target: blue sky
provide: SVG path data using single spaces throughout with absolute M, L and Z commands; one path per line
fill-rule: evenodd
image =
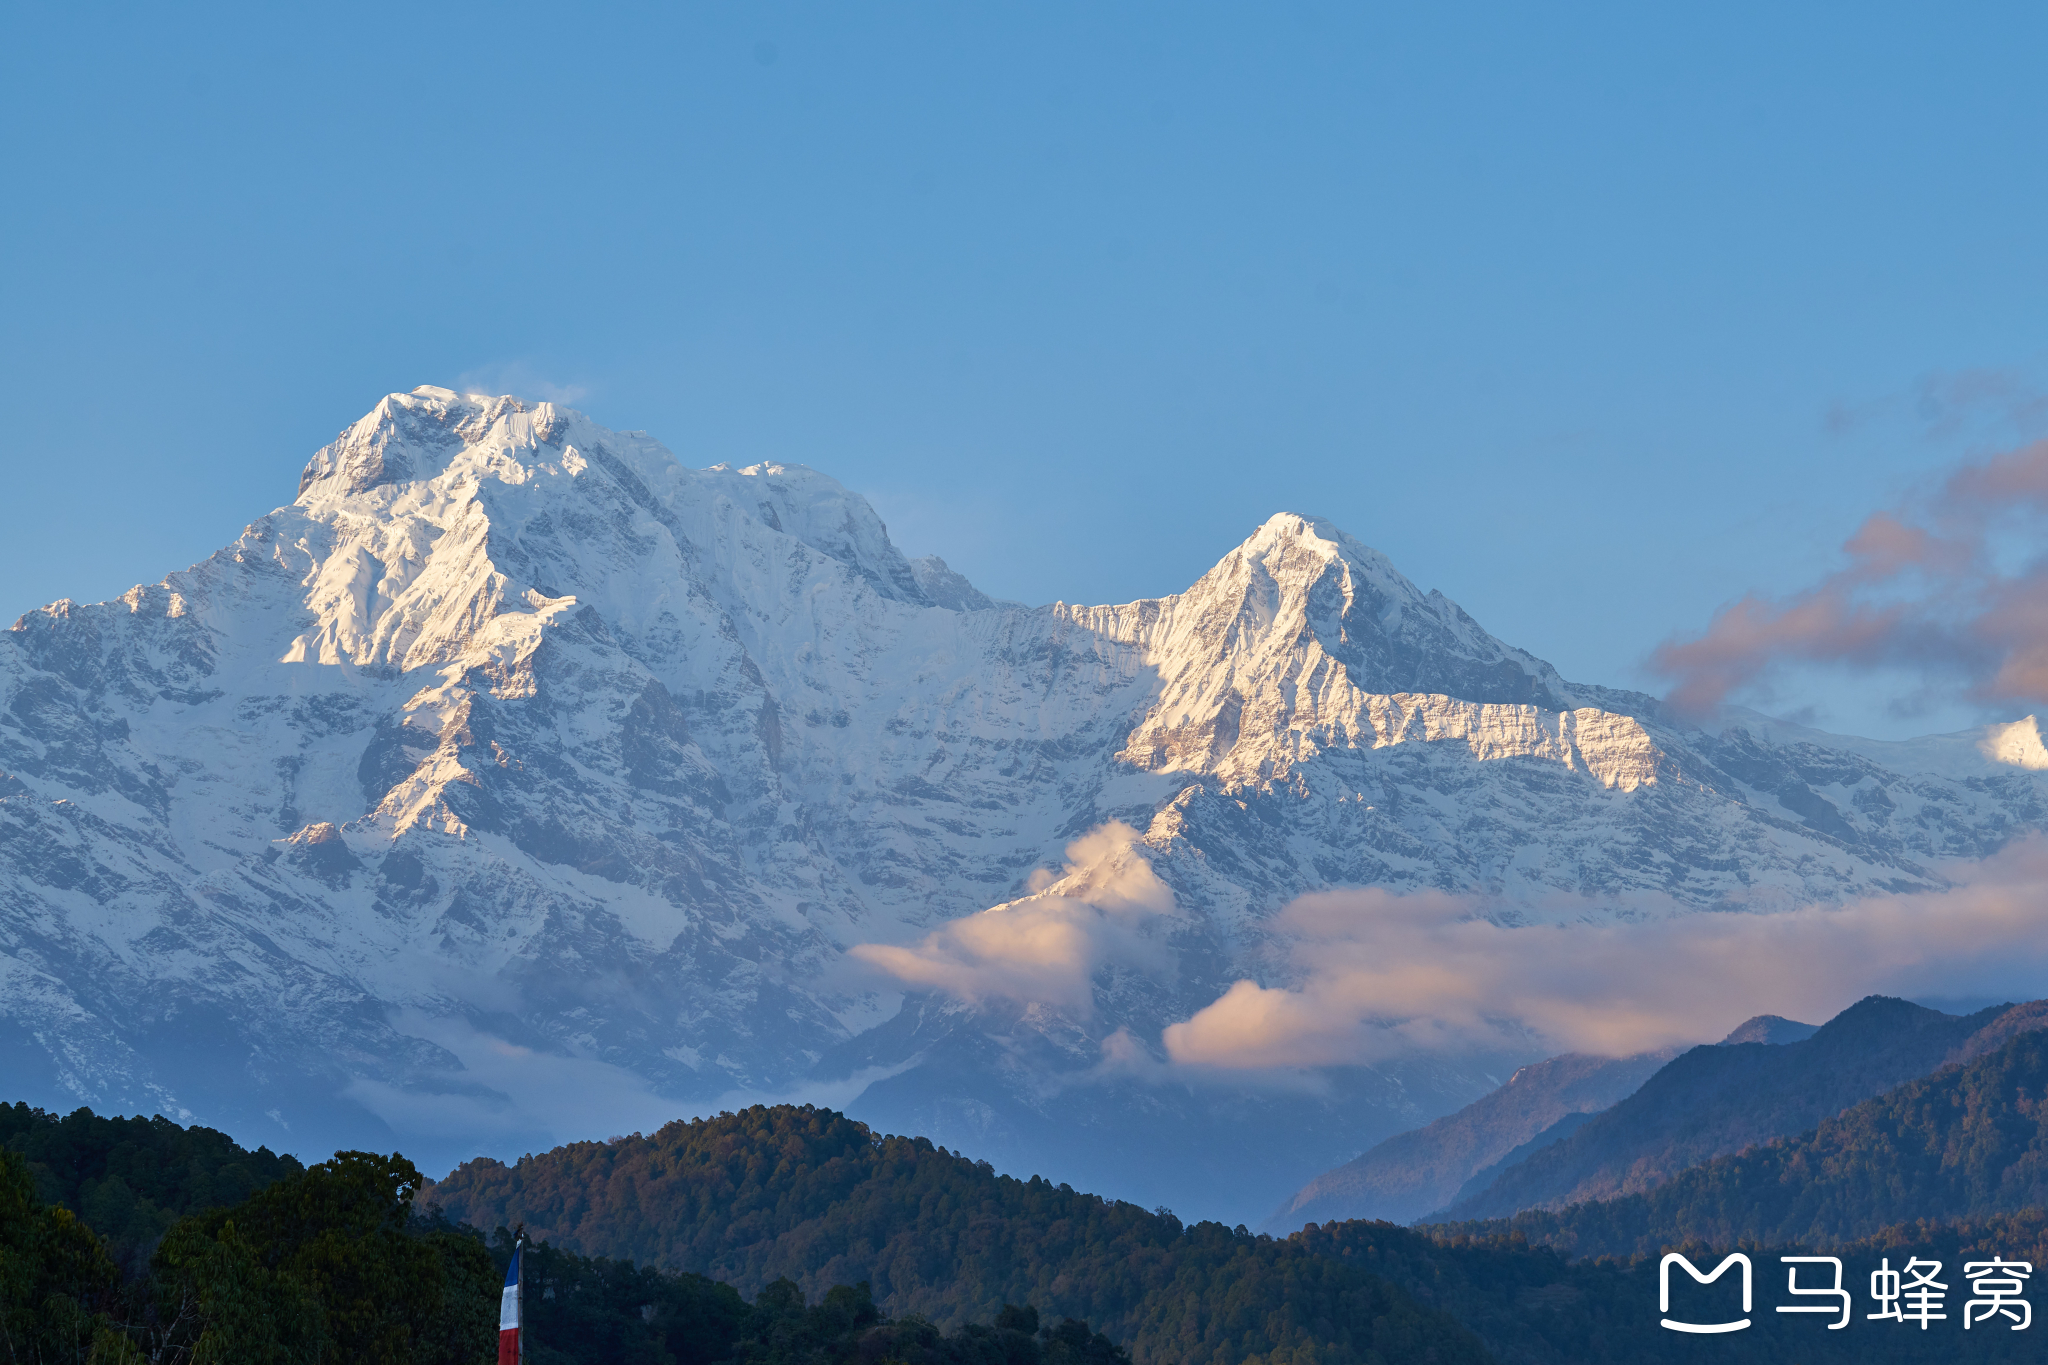
M 1 617 L 61 596 L 97 600 L 204 556 L 293 492 L 303 459 L 387 391 L 429 382 L 569 398 L 605 424 L 651 430 L 689 463 L 803 461 L 870 495 L 909 553 L 939 552 L 992 593 L 1030 600 L 1126 600 L 1181 589 L 1274 510 L 1324 514 L 1571 676 L 1642 686 L 1648 651 L 1752 587 L 1780 593 L 1816 579 L 1867 512 L 1914 498 L 1954 464 L 2043 434 L 2048 312 L 2048 109 L 2038 95 L 2048 11 L 2021 6 L 1236 5 L 789 5 L 235 8 L 11 4 L 0 54 Z M 1883 708 L 1897 680 L 1815 673 L 1784 686 L 1773 703 L 1840 727 L 1899 734 L 1969 719 L 1958 705 L 1900 718 Z

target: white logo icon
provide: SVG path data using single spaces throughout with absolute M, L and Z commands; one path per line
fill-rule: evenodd
M 1670 1313 L 1670 1271 L 1674 1263 L 1684 1268 L 1695 1282 L 1703 1285 L 1715 1282 L 1733 1265 L 1739 1264 L 1741 1271 L 1742 1310 L 1745 1315 L 1751 1311 L 1753 1298 L 1752 1266 L 1748 1257 L 1741 1253 L 1731 1253 L 1709 1274 L 1703 1274 L 1684 1256 L 1674 1252 L 1663 1256 L 1659 1269 L 1660 1313 Z M 1698 1324 L 1675 1321 L 1667 1316 L 1660 1321 L 1665 1329 L 1694 1334 L 1716 1334 L 1745 1329 L 1752 1324 L 1747 1316 L 1735 1321 L 1712 1324 Z

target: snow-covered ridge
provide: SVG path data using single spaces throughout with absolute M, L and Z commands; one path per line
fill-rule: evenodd
M 2015 768 L 2030 771 L 2048 770 L 2048 745 L 2044 745 L 2037 718 L 2031 715 L 2009 722 L 1996 722 L 1957 732 L 1922 736 L 1904 740 L 1880 740 L 1825 732 L 1732 706 L 1707 727 L 1718 738 L 1746 732 L 1780 744 L 1806 745 L 1864 757 L 1891 770 L 1960 778 L 1994 776 Z
M 608 431 L 568 408 L 425 388 L 387 397 L 308 462 L 296 496 L 206 562 L 99 606 L 53 603 L 0 637 L 0 1010 L 51 1086 L 86 1103 L 120 1108 L 204 1099 L 210 1115 L 348 1111 L 442 1132 L 499 1120 L 463 1038 L 494 1037 L 682 1104 L 741 1089 L 784 1091 L 836 1066 L 914 1076 L 943 1056 L 1008 1088 L 975 1101 L 991 1111 L 1070 1092 L 1047 1077 L 1146 1045 L 1238 976 L 1266 976 L 1265 921 L 1301 891 L 1347 884 L 1476 891 L 1501 900 L 1576 897 L 1621 909 L 1789 905 L 1940 882 L 1942 859 L 1979 855 L 2044 822 L 2037 728 L 1885 746 L 1739 717 L 1711 730 L 1674 724 L 1651 699 L 1567 681 L 1324 520 L 1275 515 L 1183 594 L 1120 605 L 1027 607 L 993 601 L 937 558 L 907 561 L 863 498 L 805 466 L 688 469 L 645 433 Z M 1114 820 L 1127 824 L 1176 910 L 1148 926 L 1147 956 L 1102 964 L 1084 1020 L 1045 1007 L 1002 1038 L 974 1011 L 925 1015 L 846 960 L 855 944 L 906 944 L 1036 890 L 1077 839 Z M 201 1020 L 241 1051 L 179 1044 L 176 1019 Z M 1410 1076 L 1371 1101 L 1393 1116 L 1424 1081 Z
M 1631 718 L 1567 704 L 1576 694 L 1545 662 L 1495 641 L 1441 593 L 1422 594 L 1379 554 L 1318 519 L 1279 513 L 1185 594 L 1116 607 L 1064 608 L 1076 625 L 1106 640 L 1130 643 L 1157 680 L 1156 697 L 1117 754 L 1122 761 L 1153 772 L 1215 775 L 1229 785 L 1274 781 L 1326 748 L 1463 740 L 1474 758 L 1537 757 L 1593 772 L 1606 785 L 1629 789 L 1655 778 L 1656 752 L 1645 730 Z

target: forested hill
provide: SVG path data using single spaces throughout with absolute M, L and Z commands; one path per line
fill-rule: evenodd
M 1520 1234 L 1574 1256 L 1636 1256 L 1692 1241 L 1728 1247 L 1739 1243 L 1832 1245 L 1875 1235 L 1888 1226 L 1915 1220 L 1980 1218 L 2048 1205 L 2048 1032 L 2034 1030 L 1966 1063 L 1949 1067 L 1849 1109 L 1808 1133 L 1695 1166 L 1645 1194 L 1574 1205 L 1558 1212 L 1531 1210 L 1507 1219 L 1438 1226 L 1439 1233 Z
M 41 1191 L 87 1188 L 114 1178 L 105 1167 L 132 1169 L 166 1201 L 187 1202 L 199 1191 L 237 1188 L 246 1152 L 211 1130 L 182 1128 L 168 1120 L 105 1120 L 82 1109 L 60 1121 L 34 1110 L 6 1110 L 13 1123 L 0 1150 L 0 1365 L 97 1365 L 381 1362 L 385 1365 L 476 1365 L 497 1356 L 500 1301 L 516 1238 L 502 1227 L 489 1236 L 413 1208 L 420 1175 L 403 1156 L 344 1151 L 308 1170 L 292 1161 L 288 1173 L 229 1206 L 211 1206 L 176 1220 L 145 1254 L 120 1258 L 91 1225 Z M 1081 1321 L 1044 1321 L 1030 1305 L 1005 1306 L 992 1324 L 970 1323 L 949 1335 L 920 1320 L 886 1321 L 864 1285 L 836 1286 L 812 1304 L 787 1280 L 767 1285 L 749 1306 L 729 1284 L 584 1256 L 541 1243 L 525 1249 L 522 1361 L 542 1365 L 1131 1365 L 1128 1353 Z M 1468 1335 L 1427 1343 L 1419 1359 L 1477 1361 Z M 31 1145 L 43 1159 L 33 1168 L 17 1148 Z M 1382 1359 L 1370 1350 L 1337 1358 Z M 1386 1334 L 1387 1345 L 1415 1345 Z
M 882 1138 L 830 1111 L 776 1107 L 669 1126 L 650 1137 L 568 1147 L 512 1165 L 474 1161 L 423 1195 L 460 1220 L 493 1227 L 513 1218 L 583 1253 L 647 1259 L 758 1289 L 785 1273 L 815 1298 L 833 1282 L 868 1281 L 883 1312 L 924 1314 L 944 1324 L 999 1316 L 1004 1299 L 1087 1320 L 1127 1347 L 1137 1365 L 1196 1360 L 1223 1365 L 1320 1365 L 1475 1358 L 1481 1346 L 1500 1365 L 1728 1365 L 1866 1365 L 1896 1361 L 2013 1365 L 2036 1356 L 2031 1334 L 1973 1333 L 1959 1357 L 1954 1339 L 1861 1323 L 1838 1334 L 1811 1320 L 1760 1312 L 1736 1350 L 1724 1339 L 1682 1337 L 1658 1326 L 1656 1261 L 1571 1260 L 1512 1235 L 1476 1237 L 1360 1221 L 1314 1226 L 1278 1241 L 1207 1223 L 1184 1229 L 1175 1219 L 1034 1180 L 1016 1181 L 918 1139 Z M 2008 1254 L 2048 1263 L 2048 1229 L 2034 1212 L 1977 1226 L 1904 1226 L 1840 1249 L 1853 1284 L 1863 1284 L 1881 1256 Z M 1772 1257 L 1806 1248 L 1753 1248 L 1759 1265 L 1776 1270 Z
M 0 1145 L 22 1155 L 42 1201 L 69 1209 L 109 1242 L 117 1259 L 149 1248 L 181 1217 L 214 1207 L 238 1204 L 262 1188 L 303 1171 L 300 1161 L 262 1147 L 247 1151 L 226 1134 L 205 1127 L 183 1127 L 163 1117 L 102 1117 L 83 1107 L 64 1117 L 21 1103 L 0 1103 Z
M 814 1298 L 835 1284 L 870 1283 L 878 1306 L 891 1315 L 919 1314 L 944 1327 L 993 1318 L 1010 1302 L 1089 1321 L 1144 1362 L 1346 1361 L 1484 1359 L 1479 1342 L 1448 1316 L 1428 1309 L 1368 1269 L 1213 1223 L 1184 1228 L 1177 1219 L 1033 1179 L 1020 1181 L 917 1138 L 883 1137 L 831 1110 L 777 1105 L 666 1126 L 654 1135 L 567 1146 L 508 1166 L 488 1159 L 467 1163 L 422 1196 L 456 1221 L 487 1228 L 523 1221 L 532 1234 L 574 1251 L 701 1273 L 752 1294 L 785 1275 Z
M 442 1217 L 459 1181 L 443 1182 L 443 1209 L 419 1212 L 408 1195 L 417 1176 L 401 1157 L 350 1152 L 272 1184 L 240 1204 L 183 1218 L 146 1261 L 120 1276 L 83 1223 L 36 1200 L 37 1183 L 83 1187 L 103 1153 L 85 1143 L 35 1176 L 15 1151 L 0 1149 L 0 1365 L 16 1360 L 375 1359 L 419 1365 L 467 1365 L 486 1357 L 520 1198 L 553 1198 L 557 1226 L 708 1248 L 747 1274 L 752 1304 L 726 1283 L 537 1245 L 527 1270 L 532 1365 L 1118 1365 L 1120 1341 L 1136 1365 L 1428 1365 L 1656 1365 L 1740 1361 L 1747 1365 L 2018 1365 L 2039 1356 L 2031 1333 L 1920 1334 L 1858 1320 L 1846 1331 L 1763 1311 L 1739 1342 L 1680 1337 L 1658 1326 L 1655 1260 L 1568 1259 L 1513 1235 L 1475 1237 L 1361 1221 L 1309 1227 L 1282 1242 L 1145 1211 L 1036 1181 L 1013 1181 L 917 1139 L 883 1139 L 831 1112 L 782 1108 L 675 1126 L 652 1138 L 579 1146 L 507 1166 L 476 1162 L 463 1173 L 489 1236 Z M 1834 1248 L 1859 1286 L 1883 1257 L 1932 1256 L 1951 1266 L 1996 1254 L 2048 1265 L 2048 1214 L 2035 1207 L 2016 1214 L 1898 1226 Z M 1964 1102 L 1960 1123 L 1979 1155 L 1953 1164 L 1995 1187 L 2031 1170 L 2041 1144 L 1986 1135 L 2006 1122 L 1999 1103 Z M 1957 1071 L 1981 1097 L 2011 1092 L 2036 1117 L 2045 1059 L 2037 1033 Z M 951 1335 L 899 1308 L 892 1324 L 875 1298 L 893 1295 L 948 1317 Z M 1766 1299 L 1775 1255 L 1814 1248 L 1751 1245 Z M 812 1290 L 760 1277 L 780 1269 L 804 1275 Z M 190 1130 L 152 1119 L 145 1131 L 181 1140 Z M 1020 1306 L 972 1313 L 993 1292 Z M 1932 1113 L 1944 1101 L 1923 1096 L 1915 1113 Z

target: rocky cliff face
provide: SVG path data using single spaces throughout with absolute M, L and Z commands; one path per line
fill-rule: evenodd
M 405 1141 L 431 1161 L 707 1107 L 735 1095 L 821 1094 L 998 1157 L 1138 1198 L 1199 1199 L 1244 1164 L 1216 1153 L 1276 1121 L 1303 1134 L 1241 1203 L 1260 1215 L 1309 1175 L 1488 1089 L 1522 1056 L 1351 1070 L 1290 1092 L 1161 1075 L 1158 1033 L 1242 976 L 1270 977 L 1262 924 L 1300 891 L 1343 884 L 1483 891 L 1507 904 L 1562 895 L 1635 913 L 1780 905 L 1939 882 L 1935 859 L 1985 854 L 2043 818 L 2034 726 L 1897 746 L 1833 739 L 1757 719 L 1709 732 L 1677 725 L 1648 697 L 1569 683 L 1324 521 L 1275 515 L 1183 595 L 1110 607 L 993 602 L 938 560 L 906 561 L 863 499 L 805 467 L 687 470 L 646 434 L 606 431 L 567 409 L 425 389 L 388 397 L 306 465 L 297 496 L 205 563 L 101 605 L 52 604 L 0 636 L 0 994 L 6 1078 L 25 1095 L 206 1118 L 270 1142 Z M 860 968 L 849 949 L 907 942 L 963 915 L 1018 900 L 1102 901 L 1066 847 L 1104 825 L 1129 832 L 1087 846 L 1161 888 L 1154 910 L 1123 916 L 1129 950 L 1085 961 L 1077 992 L 971 991 Z

